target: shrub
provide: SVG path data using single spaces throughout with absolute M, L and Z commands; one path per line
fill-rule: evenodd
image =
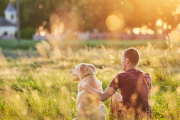
M 33 34 L 35 34 L 35 29 L 31 27 L 27 27 L 27 28 L 21 30 L 20 32 L 21 38 L 28 39 L 32 39 Z

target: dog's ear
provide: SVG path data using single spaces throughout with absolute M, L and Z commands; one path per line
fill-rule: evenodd
M 93 70 L 97 75 L 97 71 L 95 66 L 91 64 L 88 65 L 93 69 Z
M 81 64 L 80 67 L 80 72 L 83 73 L 88 69 L 86 65 L 85 64 Z

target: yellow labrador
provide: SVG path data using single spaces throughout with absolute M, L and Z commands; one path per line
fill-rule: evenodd
M 78 93 L 76 101 L 76 107 L 78 111 L 78 119 L 81 120 L 89 119 L 90 120 L 94 119 L 97 120 L 105 120 L 106 111 L 106 107 L 105 106 L 102 102 L 97 99 L 92 95 L 85 90 L 84 89 L 80 89 L 80 85 L 84 82 L 86 82 L 91 86 L 99 91 L 103 92 L 102 87 L 102 82 L 97 79 L 95 75 L 96 72 L 97 74 L 96 68 L 95 66 L 91 64 L 81 63 L 82 64 L 78 64 L 75 68 L 70 71 L 71 75 L 75 76 L 77 77 L 72 80 L 75 81 L 80 81 L 80 83 L 78 85 Z

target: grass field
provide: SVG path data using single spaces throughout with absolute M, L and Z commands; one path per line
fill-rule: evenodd
M 133 46 L 136 47 L 143 46 L 147 46 L 148 44 L 146 43 L 150 42 L 153 46 L 160 48 L 167 48 L 167 45 L 165 40 L 129 40 L 128 42 L 126 41 L 108 40 L 75 40 L 63 40 L 58 42 L 60 43 L 62 48 L 66 48 L 68 46 L 73 48 L 74 49 L 79 49 L 79 47 L 82 48 L 86 45 L 86 46 L 91 47 L 97 47 L 99 45 L 104 45 L 106 47 L 121 48 L 125 48 Z M 17 40 L 0 40 L 0 47 L 4 49 L 16 50 L 20 49 L 21 50 L 27 50 L 31 49 L 34 50 L 36 49 L 35 45 L 42 41 L 38 41 L 28 40 L 22 39 L 20 43 L 17 42 Z M 177 43 L 176 46 L 180 46 L 180 43 Z
M 140 60 L 138 65 L 138 69 L 150 74 L 153 83 L 153 87 L 150 96 L 150 101 L 153 113 L 153 119 L 158 119 L 167 120 L 171 119 L 175 120 L 180 119 L 180 64 L 180 46 L 178 42 L 160 41 L 97 41 L 93 40 L 91 41 L 81 41 L 83 42 L 75 41 L 35 41 L 24 41 L 20 44 L 17 44 L 16 41 L 0 41 L 0 45 L 3 53 L 16 54 L 19 56 L 15 58 L 7 57 L 0 53 L 0 119 L 24 119 L 28 120 L 33 119 L 43 119 L 47 120 L 56 119 L 70 120 L 77 117 L 76 103 L 75 101 L 77 94 L 77 88 L 78 82 L 72 82 L 73 78 L 69 72 L 75 66 L 80 63 L 90 63 L 96 66 L 98 74 L 96 75 L 99 80 L 102 81 L 104 91 L 117 73 L 122 72 L 121 67 L 121 60 L 122 50 L 130 47 L 134 47 L 139 50 L 140 56 Z M 107 106 L 107 113 L 109 110 L 109 100 L 103 103 Z M 27 54 L 21 54 L 24 53 L 31 53 L 27 58 Z M 39 55 L 38 56 L 31 54 L 32 52 Z M 108 120 L 108 113 L 107 115 L 107 120 Z

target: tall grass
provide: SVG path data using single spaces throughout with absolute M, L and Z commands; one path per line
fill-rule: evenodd
M 56 119 L 61 119 L 68 120 L 77 117 L 76 103 L 75 99 L 76 99 L 78 89 L 77 86 L 78 82 L 72 82 L 73 78 L 69 72 L 76 65 L 80 63 L 90 63 L 95 65 L 98 72 L 97 77 L 102 83 L 104 91 L 117 73 L 122 72 L 121 67 L 121 57 L 123 48 L 111 47 L 105 47 L 103 44 L 96 47 L 90 47 L 86 46 L 78 49 L 71 46 L 65 46 L 57 41 L 43 41 L 35 45 L 39 53 L 39 57 L 35 56 L 27 57 L 23 55 L 15 59 L 11 58 L 5 58 L 1 53 L 0 66 L 0 119 L 43 119 L 47 120 Z M 150 74 L 153 83 L 153 87 L 150 95 L 150 99 L 153 115 L 153 119 L 158 119 L 162 118 L 167 119 L 180 119 L 180 73 L 180 61 L 179 57 L 180 53 L 180 48 L 172 44 L 171 47 L 163 48 L 154 47 L 150 42 L 148 45 L 136 47 L 139 51 L 140 55 L 140 60 L 138 65 L 138 69 Z M 107 106 L 107 113 L 109 110 L 109 100 L 103 103 Z

